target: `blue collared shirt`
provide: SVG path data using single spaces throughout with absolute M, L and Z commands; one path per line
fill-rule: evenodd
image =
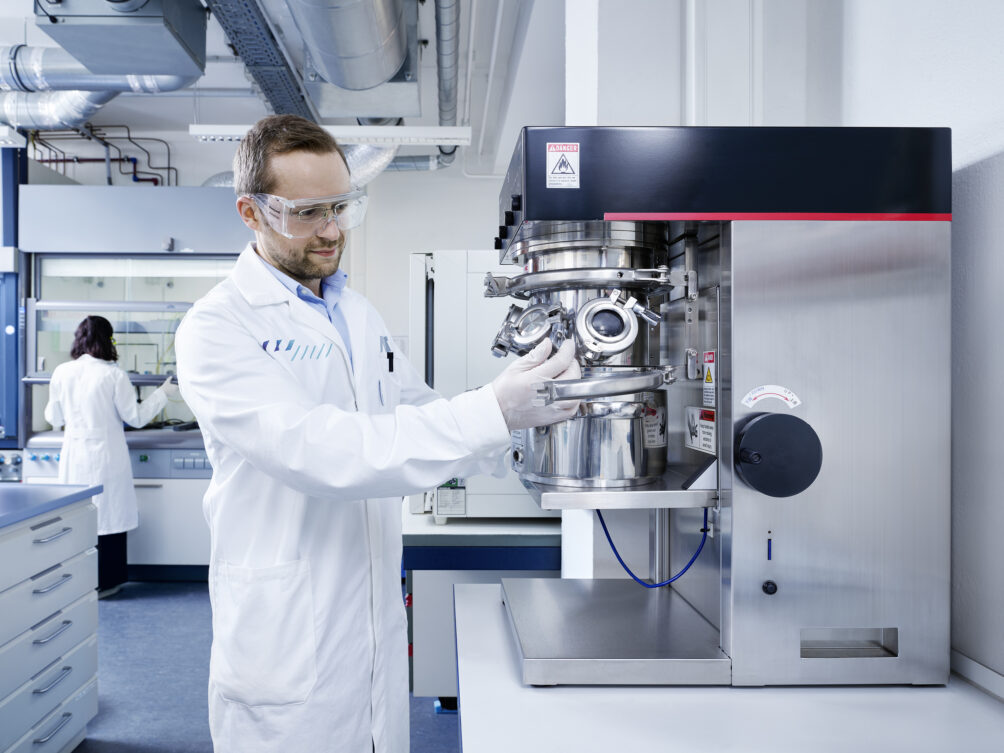
M 339 305 L 342 293 L 347 283 L 347 273 L 341 270 L 321 280 L 321 298 L 314 295 L 312 291 L 280 271 L 256 253 L 263 265 L 288 289 L 300 299 L 322 314 L 334 325 L 342 340 L 354 369 L 354 365 L 348 326 L 344 314 Z

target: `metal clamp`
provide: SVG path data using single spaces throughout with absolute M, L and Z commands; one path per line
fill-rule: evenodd
M 688 273 L 663 266 L 649 269 L 618 268 L 614 267 L 562 269 L 527 273 L 511 277 L 486 274 L 484 297 L 500 297 L 511 296 L 527 300 L 534 291 L 609 288 L 638 289 L 642 288 L 651 292 L 689 285 Z
M 636 393 L 654 390 L 675 381 L 674 367 L 664 367 L 660 369 L 650 370 L 624 375 L 606 376 L 573 380 L 557 380 L 540 383 L 536 386 L 536 396 L 531 402 L 537 406 L 544 406 L 561 401 L 586 399 Z
M 503 357 L 510 352 L 522 355 L 528 352 L 550 335 L 555 347 L 559 347 L 567 335 L 566 315 L 560 304 L 539 304 L 523 309 L 514 304 L 511 305 L 504 322 L 496 336 L 491 347 L 492 353 L 497 357 Z
M 644 320 L 651 326 L 656 326 L 660 323 L 661 319 L 660 315 L 641 304 L 632 296 L 628 295 L 622 298 L 620 291 L 615 291 L 610 294 L 610 299 L 615 305 L 622 306 L 624 309 L 633 313 Z
M 484 282 L 485 289 L 484 294 L 485 297 L 504 297 L 509 295 L 508 288 L 512 278 L 501 276 L 497 276 L 487 273 Z

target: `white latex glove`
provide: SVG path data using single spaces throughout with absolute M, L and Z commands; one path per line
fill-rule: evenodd
M 169 376 L 158 389 L 163 392 L 168 399 L 178 399 L 180 396 L 180 390 L 173 376 Z
M 552 424 L 570 418 L 577 410 L 580 401 L 562 401 L 546 406 L 534 405 L 533 401 L 537 396 L 536 385 L 549 380 L 579 379 L 582 371 L 574 357 L 574 343 L 566 339 L 552 359 L 547 360 L 552 348 L 551 339 L 545 339 L 530 352 L 509 365 L 491 384 L 509 431 Z

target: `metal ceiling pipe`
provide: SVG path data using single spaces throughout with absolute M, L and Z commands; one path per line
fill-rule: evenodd
M 459 0 L 436 0 L 435 8 L 437 51 L 437 71 L 440 126 L 455 126 L 457 121 L 457 103 L 458 99 L 460 14 Z M 446 147 L 440 146 L 435 169 L 447 166 L 454 162 L 457 146 Z
M 157 93 L 176 90 L 194 83 L 198 77 L 169 75 L 94 75 L 60 47 L 28 47 L 24 45 L 0 46 L 0 108 L 0 120 L 16 128 L 47 130 L 74 128 L 86 122 L 105 104 L 122 91 Z
M 81 90 L 111 92 L 159 93 L 183 88 L 197 81 L 198 76 L 158 75 L 122 75 L 94 74 L 63 49 L 58 47 L 31 47 L 20 45 L 0 45 L 0 90 L 7 91 L 35 92 L 58 90 Z
M 33 93 L 9 92 L 0 95 L 0 120 L 14 127 L 39 130 L 53 130 L 75 128 L 87 121 L 105 104 L 117 95 L 115 91 L 97 92 L 71 90 Z
M 288 7 L 309 51 L 313 65 L 321 76 L 329 82 L 345 89 L 358 90 L 373 88 L 392 78 L 402 66 L 406 56 L 407 32 L 404 17 L 404 0 L 287 0 Z

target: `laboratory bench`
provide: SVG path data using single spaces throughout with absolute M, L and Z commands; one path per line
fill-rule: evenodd
M 181 580 L 206 581 L 210 552 L 210 534 L 201 505 L 213 472 L 205 451 L 202 434 L 197 429 L 175 430 L 169 426 L 164 428 L 131 430 L 125 432 L 137 500 L 139 525 L 127 534 L 128 574 L 130 580 Z M 35 434 L 28 441 L 24 452 L 23 475 L 27 483 L 54 483 L 58 475 L 58 464 L 63 438 L 63 431 L 48 431 Z
M 875 686 L 829 686 L 752 688 L 696 686 L 674 687 L 621 686 L 605 687 L 575 686 L 532 687 L 520 682 L 513 640 L 499 586 L 458 584 L 455 596 L 461 749 L 467 753 L 508 753 L 514 750 L 572 750 L 583 753 L 619 750 L 699 751 L 705 753 L 770 750 L 774 753 L 826 753 L 906 751 L 913 753 L 941 753 L 945 751 L 998 752 L 1004 748 L 1004 704 L 953 674 L 947 687 Z
M 85 737 L 87 723 L 97 714 L 97 551 L 97 514 L 89 498 L 101 492 L 102 486 L 8 483 L 0 485 L 0 751 L 7 753 L 68 753 Z
M 453 619 L 453 588 L 458 583 L 498 583 L 502 577 L 559 577 L 561 564 L 561 521 L 557 518 L 451 518 L 443 525 L 437 525 L 431 514 L 411 514 L 406 500 L 402 506 L 403 562 L 411 671 L 411 687 L 415 696 L 448 699 L 457 697 L 455 633 Z

